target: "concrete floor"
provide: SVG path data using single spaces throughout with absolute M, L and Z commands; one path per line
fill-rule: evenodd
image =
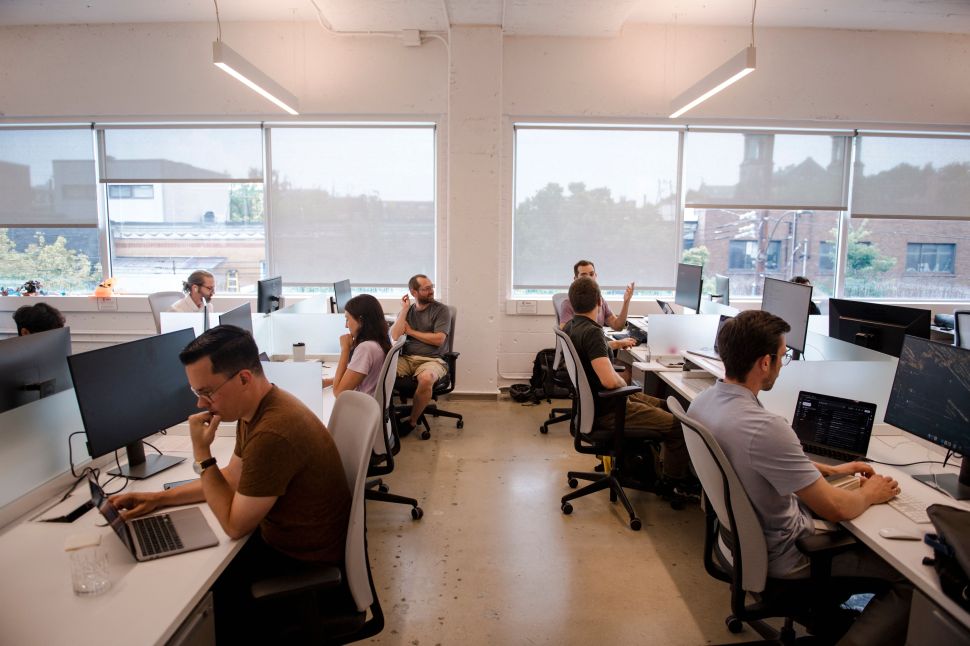
M 386 617 L 386 628 L 372 642 L 415 646 L 459 644 L 588 644 L 592 643 L 690 645 L 739 641 L 756 638 L 750 628 L 737 637 L 728 633 L 723 621 L 729 606 L 728 586 L 707 576 L 702 563 L 703 517 L 697 504 L 677 512 L 654 494 L 629 492 L 644 526 L 640 532 L 631 531 L 621 505 L 611 505 L 605 492 L 575 501 L 570 517 L 561 513 L 558 499 L 568 491 L 565 474 L 568 469 L 589 470 L 594 458 L 575 453 L 565 424 L 554 425 L 547 436 L 537 432 L 551 406 L 525 406 L 505 399 L 497 402 L 454 400 L 444 406 L 465 415 L 465 428 L 457 431 L 453 420 L 432 420 L 432 439 L 423 442 L 414 434 L 404 438 L 395 473 L 385 479 L 392 491 L 417 498 L 426 513 L 421 521 L 412 521 L 407 506 L 368 502 L 368 532 L 373 576 Z

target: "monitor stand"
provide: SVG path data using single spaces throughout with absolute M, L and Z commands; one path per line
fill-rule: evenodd
M 970 500 L 970 459 L 964 458 L 959 476 L 953 473 L 937 474 L 928 474 L 912 475 L 913 478 L 948 495 L 957 500 Z
M 128 459 L 128 463 L 118 468 L 108 471 L 108 475 L 122 476 L 133 479 L 143 479 L 147 478 L 184 461 L 185 457 L 153 454 L 146 457 L 143 444 L 140 440 L 126 446 L 126 452 Z

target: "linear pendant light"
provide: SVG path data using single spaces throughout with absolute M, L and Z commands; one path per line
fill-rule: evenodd
M 297 98 L 244 58 L 220 40 L 215 40 L 213 44 L 213 64 L 292 115 L 299 115 Z
M 753 45 L 747 47 L 683 93 L 674 99 L 671 105 L 673 110 L 669 118 L 676 118 L 683 114 L 755 70 L 756 54 L 756 49 Z

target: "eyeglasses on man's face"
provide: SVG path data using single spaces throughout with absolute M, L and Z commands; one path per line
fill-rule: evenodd
M 420 292 L 426 293 L 431 292 L 435 289 L 435 285 L 432 283 L 418 288 L 417 291 Z
M 213 389 L 205 389 L 197 390 L 190 386 L 190 389 L 194 395 L 198 398 L 213 404 L 213 398 L 220 389 L 235 378 L 242 370 L 237 370 L 218 386 Z
M 792 359 L 793 355 L 793 350 L 789 349 L 783 354 L 772 354 L 772 361 L 780 358 L 781 363 L 782 367 L 788 365 Z

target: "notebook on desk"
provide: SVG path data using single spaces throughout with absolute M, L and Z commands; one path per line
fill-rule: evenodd
M 816 461 L 829 464 L 865 459 L 877 408 L 875 404 L 815 393 L 800 391 L 797 401 L 792 426 L 806 453 Z
M 136 560 L 141 562 L 218 545 L 219 540 L 209 526 L 200 509 L 193 507 L 181 509 L 127 521 L 122 518 L 120 512 L 110 501 L 94 477 L 89 474 L 89 484 L 93 503 Z

